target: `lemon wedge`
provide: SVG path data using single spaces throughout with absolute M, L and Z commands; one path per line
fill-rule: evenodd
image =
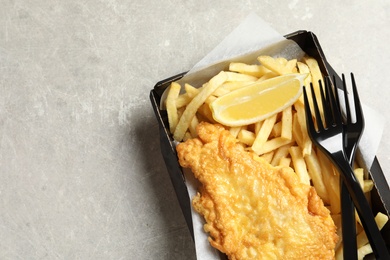
M 292 105 L 302 94 L 302 88 L 304 80 L 309 74 L 303 74 L 295 73 L 293 74 L 288 74 L 272 78 L 259 82 L 254 83 L 245 87 L 235 90 L 216 99 L 210 104 L 210 107 L 215 121 L 227 126 L 238 126 L 247 125 L 266 119 Z

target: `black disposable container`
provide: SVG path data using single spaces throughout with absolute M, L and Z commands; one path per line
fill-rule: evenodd
M 159 126 L 161 151 L 169 174 L 177 196 L 178 200 L 191 234 L 192 238 L 194 237 L 191 213 L 191 202 L 187 190 L 186 181 L 181 168 L 178 162 L 175 147 L 172 136 L 169 131 L 167 112 L 160 109 L 160 103 L 162 95 L 171 82 L 181 79 L 187 73 L 185 72 L 158 82 L 150 92 L 150 98 Z M 314 33 L 302 30 L 286 35 L 285 38 L 295 41 L 306 54 L 316 59 L 322 72 L 326 76 L 335 77 L 337 87 L 342 85 L 340 78 L 327 61 L 317 38 Z M 371 192 L 372 208 L 374 215 L 379 211 L 389 216 L 390 208 L 390 193 L 389 186 L 377 159 L 375 157 L 373 164 L 369 170 L 369 174 L 375 185 Z M 388 247 L 390 247 L 390 224 L 389 221 L 381 231 Z M 368 259 L 373 259 L 373 255 L 365 257 Z

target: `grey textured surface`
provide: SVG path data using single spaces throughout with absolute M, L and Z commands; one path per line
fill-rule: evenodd
M 301 29 L 313 31 L 318 37 L 329 61 L 338 73 L 355 72 L 363 102 L 380 112 L 390 121 L 389 108 L 390 29 L 390 1 L 313 1 L 303 0 L 281 1 L 194 1 L 167 0 L 99 1 L 42 1 L 0 0 L 0 259 L 195 259 L 193 245 L 159 150 L 158 128 L 148 97 L 150 89 L 160 80 L 188 69 L 214 47 L 250 13 L 254 12 L 283 35 Z M 385 172 L 390 173 L 390 134 L 385 130 L 377 155 Z

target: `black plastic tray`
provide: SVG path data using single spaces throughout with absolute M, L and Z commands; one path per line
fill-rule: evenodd
M 160 103 L 162 95 L 166 88 L 174 81 L 177 81 L 187 73 L 185 72 L 158 82 L 150 92 L 150 98 L 159 126 L 161 151 L 181 208 L 183 213 L 192 237 L 194 237 L 191 213 L 191 202 L 187 190 L 186 181 L 181 168 L 178 162 L 175 147 L 172 136 L 169 131 L 167 112 L 160 109 Z M 335 77 L 337 85 L 341 87 L 341 79 L 327 61 L 317 38 L 314 33 L 302 30 L 286 35 L 285 38 L 295 41 L 305 53 L 317 60 L 321 70 L 325 76 Z M 390 204 L 390 191 L 382 170 L 376 157 L 370 171 L 370 175 L 374 182 L 375 186 L 371 192 L 372 204 L 372 209 L 375 215 L 379 211 L 389 216 Z M 390 246 L 390 223 L 387 223 L 382 230 L 382 233 L 388 246 Z

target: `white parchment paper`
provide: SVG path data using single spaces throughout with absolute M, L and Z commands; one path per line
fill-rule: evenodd
M 188 74 L 194 73 L 199 70 L 224 60 L 227 60 L 244 55 L 263 48 L 276 42 L 284 40 L 285 38 L 272 28 L 265 23 L 260 17 L 252 13 L 217 46 L 193 67 Z
M 214 49 L 193 67 L 178 83 L 189 83 L 195 86 L 199 86 L 208 80 L 222 70 L 226 68 L 229 62 L 239 60 L 243 62 L 251 63 L 255 63 L 255 58 L 262 54 L 273 56 L 281 56 L 288 59 L 297 58 L 301 58 L 304 54 L 296 43 L 286 39 L 255 14 L 250 14 L 243 22 Z M 363 105 L 366 127 L 359 146 L 359 157 L 364 162 L 366 170 L 370 168 L 375 157 L 384 127 L 384 117 L 369 107 Z M 217 260 L 221 259 L 220 255 L 208 242 L 208 236 L 203 229 L 204 221 L 202 217 L 192 209 L 193 226 L 197 260 Z M 185 174 L 189 195 L 191 199 L 196 195 L 198 184 L 190 170 L 185 170 Z

